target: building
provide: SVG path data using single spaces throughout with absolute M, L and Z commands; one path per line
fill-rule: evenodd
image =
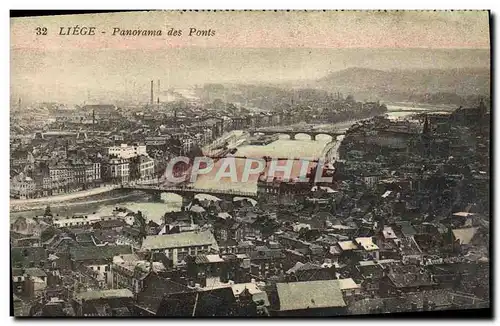
M 142 155 L 147 155 L 146 146 L 147 145 L 132 145 L 122 144 L 119 146 L 112 146 L 107 148 L 107 153 L 109 156 L 113 156 L 118 158 L 127 159 Z
M 28 165 L 32 165 L 35 161 L 33 155 L 30 151 L 22 150 L 16 150 L 11 153 L 11 159 L 10 157 L 12 167 L 24 167 Z
M 340 279 L 336 280 L 339 284 L 339 286 L 345 298 L 346 297 L 360 295 L 361 293 L 361 285 L 356 283 L 352 278 L 348 278 L 344 279 Z
M 168 234 L 147 236 L 143 241 L 141 249 L 143 251 L 151 251 L 164 252 L 167 257 L 173 261 L 173 265 L 176 266 L 181 262 L 189 255 L 208 254 L 213 250 L 217 252 L 219 249 L 214 236 L 210 231 L 204 231 L 200 232 L 186 232 L 174 234 Z
M 141 290 L 137 295 L 137 299 L 135 307 L 136 315 L 139 316 L 156 316 L 164 298 L 169 296 L 169 295 L 181 293 L 190 293 L 195 292 L 195 290 L 184 285 L 176 281 L 170 280 L 154 272 L 150 272 L 141 280 Z
M 85 169 L 85 173 L 86 181 L 85 179 L 86 184 L 95 184 L 100 182 L 101 180 L 101 163 L 99 162 L 90 162 L 85 165 L 86 171 Z
M 82 226 L 91 225 L 98 222 L 102 220 L 100 215 L 95 214 L 91 214 L 89 215 L 85 215 L 79 216 L 81 215 L 74 216 L 67 218 L 57 218 L 53 220 L 54 227 L 55 226 L 60 228 L 63 227 L 67 227 Z
M 303 281 L 326 280 L 330 280 L 335 279 L 335 267 L 324 267 L 320 265 L 309 262 L 303 263 L 299 261 L 293 267 L 286 271 L 286 279 L 291 282 L 296 281 Z
M 282 274 L 284 270 L 284 263 L 286 256 L 281 249 L 272 249 L 264 246 L 260 246 L 255 248 L 255 250 L 249 253 L 251 264 L 251 273 L 253 277 L 263 278 Z
M 130 169 L 131 179 L 148 180 L 154 178 L 155 174 L 155 164 L 154 159 L 148 156 L 144 155 L 139 156 L 135 157 L 130 160 Z
M 192 131 L 200 131 L 204 132 L 208 129 L 211 137 L 215 138 L 219 137 L 223 134 L 224 130 L 223 125 L 223 120 L 218 118 L 209 118 L 202 121 L 193 123 L 190 127 Z
M 43 292 L 47 287 L 47 273 L 43 269 L 39 268 L 29 268 L 24 271 L 24 293 L 27 297 L 32 298 L 38 297 L 42 296 Z
M 380 296 L 389 296 L 399 294 L 401 293 L 416 292 L 435 289 L 438 284 L 434 282 L 429 271 L 414 265 L 401 265 L 397 266 L 389 266 L 385 274 L 380 283 Z
M 346 304 L 344 301 L 341 289 L 337 280 L 326 280 L 322 281 L 314 281 L 283 283 L 276 283 L 276 288 L 275 292 L 269 295 L 271 304 L 270 311 L 272 316 L 278 316 L 282 317 L 289 316 L 327 316 L 342 315 L 346 313 Z
M 25 174 L 26 173 L 21 172 L 21 173 L 13 177 L 10 181 L 10 197 L 14 198 L 25 199 L 34 197 L 36 192 L 36 184 L 34 180 L 30 177 Z
M 117 183 L 125 183 L 129 182 L 130 174 L 130 165 L 129 160 L 120 158 L 113 158 L 108 160 L 104 167 L 106 178 L 112 182 Z
M 21 294 L 26 294 L 26 292 L 38 292 L 44 289 L 47 285 L 47 275 L 43 269 L 37 268 L 12 268 L 12 277 L 13 287 L 14 293 Z M 30 289 L 30 285 L 34 285 L 34 288 Z
M 43 266 L 47 263 L 48 253 L 46 249 L 42 247 L 11 247 L 11 258 L 12 266 L 20 268 L 24 267 L 28 267 L 30 268 L 34 267 Z
M 136 253 L 132 254 L 125 254 L 114 257 L 112 267 L 113 282 L 112 287 L 115 288 L 126 288 L 130 290 L 135 294 L 139 293 L 142 289 L 143 284 L 142 283 L 143 279 L 151 272 L 159 272 L 165 270 L 165 266 L 160 262 L 152 262 L 141 259 Z
M 234 295 L 238 300 L 244 296 L 246 292 L 250 295 L 252 300 L 259 306 L 269 307 L 270 303 L 267 294 L 264 289 L 265 289 L 264 282 L 257 283 L 253 278 L 251 282 L 245 283 L 240 283 L 230 284 L 233 291 Z
M 73 269 L 77 270 L 83 266 L 95 272 L 97 280 L 102 284 L 112 285 L 113 280 L 111 267 L 113 263 L 113 257 L 123 254 L 130 254 L 132 251 L 130 246 L 122 245 L 106 245 L 102 246 L 84 246 L 70 249 L 70 255 Z
M 130 316 L 133 309 L 133 293 L 127 289 L 112 289 L 108 290 L 89 291 L 77 293 L 75 295 L 72 303 L 76 316 L 93 317 L 129 316 Z
M 237 316 L 237 302 L 235 296 L 231 287 L 221 287 L 219 288 L 193 291 L 191 292 L 179 292 L 166 295 L 160 303 L 155 316 L 172 317 L 216 317 Z
M 244 282 L 249 280 L 250 260 L 246 254 L 205 254 L 192 257 L 191 255 L 187 260 L 188 277 L 202 288 L 210 288 L 231 282 Z
M 188 137 L 184 137 L 181 141 L 182 145 L 181 152 L 181 154 L 186 154 L 190 152 L 193 148 L 193 146 L 197 143 L 195 143 L 194 139 Z

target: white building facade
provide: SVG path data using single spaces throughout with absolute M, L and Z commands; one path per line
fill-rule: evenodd
M 142 155 L 147 155 L 146 149 L 146 145 L 133 145 L 121 144 L 120 146 L 116 146 L 108 147 L 107 150 L 107 154 L 111 156 L 115 156 L 119 158 L 126 159 L 127 159 Z

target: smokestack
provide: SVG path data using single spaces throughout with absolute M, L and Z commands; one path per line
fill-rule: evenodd
M 154 82 L 155 81 L 151 80 L 151 91 L 150 104 L 153 105 L 154 103 Z
M 157 104 L 159 107 L 160 101 L 159 96 L 161 91 L 160 86 L 160 81 L 158 78 L 157 83 Z

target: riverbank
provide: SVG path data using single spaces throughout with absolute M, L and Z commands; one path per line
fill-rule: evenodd
M 116 201 L 121 201 L 127 199 L 131 197 L 136 196 L 135 194 L 130 194 L 121 196 L 96 200 L 91 200 L 71 202 L 61 202 L 49 205 L 51 209 L 63 207 L 75 207 L 85 205 L 93 205 L 106 203 L 110 203 Z M 19 213 L 29 211 L 46 209 L 47 204 L 32 204 L 28 205 L 13 207 L 11 207 L 11 213 Z
M 445 110 L 449 110 L 452 111 L 458 108 L 456 107 L 458 106 L 447 104 L 430 104 L 424 103 L 402 102 L 388 102 L 384 104 L 386 104 L 388 108 L 388 113 L 390 113 L 390 111 L 389 107 L 395 107 L 411 109 L 415 109 L 419 111 Z
M 118 185 L 111 185 L 72 193 L 40 198 L 28 199 L 10 199 L 10 211 L 13 212 L 36 209 L 40 207 L 45 207 L 48 205 L 54 206 L 63 205 L 67 205 L 70 201 L 78 199 L 82 199 L 107 193 L 120 188 Z M 84 201 L 82 203 L 92 202 L 90 201 Z

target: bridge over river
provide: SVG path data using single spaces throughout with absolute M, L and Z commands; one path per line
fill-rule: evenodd
M 209 189 L 197 188 L 182 186 L 169 186 L 163 185 L 158 182 L 152 182 L 150 183 L 133 183 L 120 185 L 122 189 L 135 190 L 139 190 L 153 195 L 154 200 L 161 201 L 161 193 L 171 193 L 179 195 L 183 198 L 183 203 L 191 201 L 198 194 L 206 194 L 214 196 L 221 199 L 233 200 L 236 197 L 257 198 L 257 192 L 248 192 L 229 189 Z
M 260 128 L 256 129 L 252 129 L 247 132 L 252 136 L 258 134 L 271 135 L 280 134 L 284 134 L 289 135 L 291 141 L 296 139 L 296 135 L 300 134 L 304 134 L 309 136 L 311 140 L 316 140 L 317 135 L 327 135 L 335 139 L 337 136 L 346 134 L 345 132 L 336 130 L 316 130 L 305 128 Z

